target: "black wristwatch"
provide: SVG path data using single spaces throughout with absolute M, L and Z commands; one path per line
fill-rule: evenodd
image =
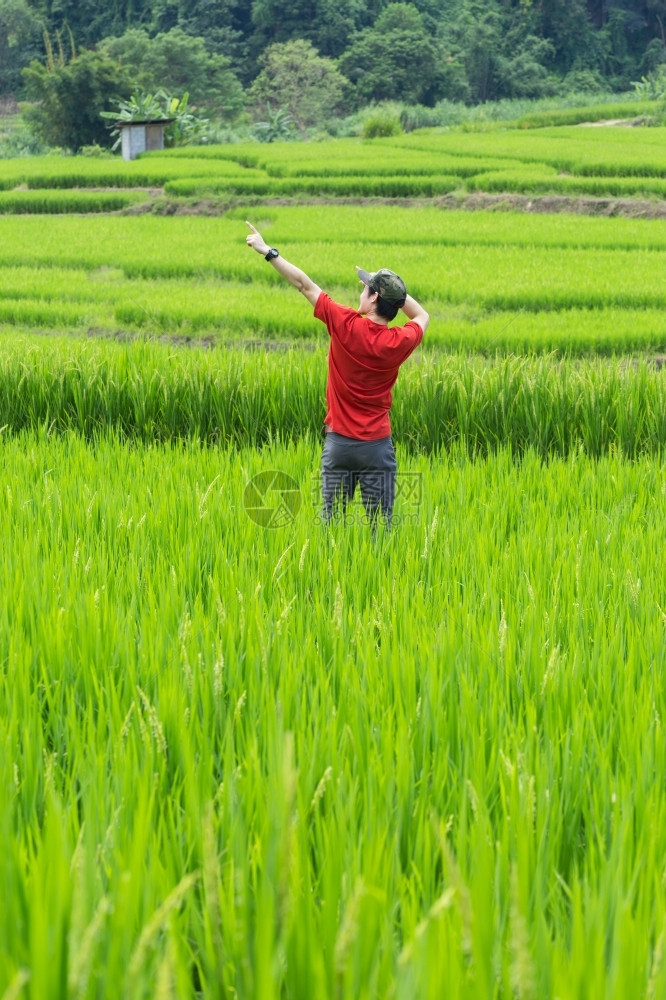
M 279 251 L 275 248 L 270 248 L 265 256 L 265 260 L 269 262 L 279 256 Z

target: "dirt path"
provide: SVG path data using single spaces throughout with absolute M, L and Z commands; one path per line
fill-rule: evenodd
M 211 216 L 224 215 L 229 209 L 250 204 L 285 207 L 347 205 L 394 205 L 398 207 L 436 207 L 443 210 L 488 211 L 504 211 L 549 214 L 563 213 L 596 216 L 653 219 L 666 219 L 666 200 L 651 199 L 552 195 L 529 195 L 475 192 L 467 195 L 449 194 L 431 198 L 362 198 L 356 197 L 262 198 L 255 202 L 251 199 L 210 198 L 184 201 L 178 199 L 162 198 L 154 202 L 148 201 L 125 208 L 112 214 L 133 215 L 152 213 L 163 215 L 194 215 Z
M 535 196 L 514 194 L 489 194 L 481 192 L 476 192 L 460 199 L 450 194 L 434 200 L 438 207 L 471 210 L 499 210 L 536 213 L 562 213 L 614 217 L 657 219 L 666 218 L 666 201 L 654 199 L 552 195 Z

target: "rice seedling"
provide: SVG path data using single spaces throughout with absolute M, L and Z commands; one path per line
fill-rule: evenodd
M 161 186 L 168 180 L 178 177 L 225 176 L 234 176 L 244 171 L 242 167 L 217 160 L 213 162 L 195 158 L 187 160 L 164 160 L 156 156 L 149 158 L 138 158 L 133 161 L 124 161 L 119 158 L 94 160 L 84 158 L 52 158 L 46 164 L 41 157 L 31 162 L 31 169 L 26 170 L 23 177 L 29 188 L 64 188 L 107 187 L 136 188 Z
M 517 129 L 485 133 L 438 133 L 426 130 L 375 141 L 389 146 L 416 150 L 449 153 L 453 155 L 504 158 L 530 163 L 540 163 L 577 173 L 585 172 L 593 174 L 660 176 L 663 171 L 662 154 L 664 130 L 659 128 L 638 130 L 619 127 L 599 129 L 582 129 L 578 126 L 540 129 L 534 131 Z
M 440 247 L 476 246 L 517 247 L 530 254 L 532 247 L 622 250 L 641 249 L 666 250 L 666 226 L 662 220 L 647 220 L 569 216 L 542 217 L 517 213 L 465 212 L 444 212 L 435 208 L 408 208 L 346 205 L 306 207 L 297 205 L 289 207 L 261 206 L 260 216 L 275 242 L 306 245 L 331 239 L 334 244 L 353 245 L 354 252 L 390 242 L 397 247 L 433 245 L 438 253 Z M 147 258 L 145 265 L 164 263 L 164 268 L 191 274 L 193 267 L 212 274 L 243 246 L 238 236 L 248 209 L 234 209 L 221 218 L 191 217 L 109 217 L 81 220 L 59 216 L 50 221 L 47 232 L 39 220 L 0 218 L 0 267 L 19 264 L 94 267 L 107 266 L 126 267 L 128 274 L 138 268 L 139 256 Z M 251 271 L 248 264 L 243 273 L 257 273 Z

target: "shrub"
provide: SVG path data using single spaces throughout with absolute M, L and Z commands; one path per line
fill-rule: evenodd
M 408 105 L 403 107 L 400 113 L 400 123 L 404 132 L 409 132 L 417 129 L 438 126 L 442 124 L 441 117 L 437 109 L 433 108 L 429 108 L 422 105 Z
M 381 116 L 377 116 L 368 119 L 364 122 L 362 134 L 363 138 L 370 139 L 381 137 L 390 137 L 403 133 L 402 125 L 398 119 Z
M 94 144 L 82 146 L 79 151 L 79 155 L 97 159 L 114 159 L 113 153 L 107 149 L 100 146 L 96 143 L 92 143 Z
M 275 110 L 268 103 L 267 110 L 267 120 L 254 123 L 254 135 L 259 141 L 268 143 L 283 140 L 288 140 L 295 137 L 295 124 L 293 119 L 282 107 Z

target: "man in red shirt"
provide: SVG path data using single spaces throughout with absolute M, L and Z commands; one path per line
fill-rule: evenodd
M 395 493 L 396 463 L 389 416 L 393 387 L 401 365 L 421 341 L 429 322 L 429 315 L 406 291 L 405 284 L 395 272 L 384 268 L 372 273 L 356 268 L 363 286 L 358 310 L 337 304 L 301 270 L 290 263 L 266 243 L 259 232 L 248 222 L 251 234 L 246 237 L 247 244 L 259 253 L 312 304 L 315 317 L 326 324 L 330 337 L 327 391 L 326 437 L 322 457 L 322 491 L 325 519 L 330 521 L 336 500 L 341 499 L 343 510 L 359 483 L 366 516 L 374 524 L 379 511 L 387 524 L 391 522 Z M 389 328 L 389 324 L 400 308 L 409 320 L 404 326 Z

